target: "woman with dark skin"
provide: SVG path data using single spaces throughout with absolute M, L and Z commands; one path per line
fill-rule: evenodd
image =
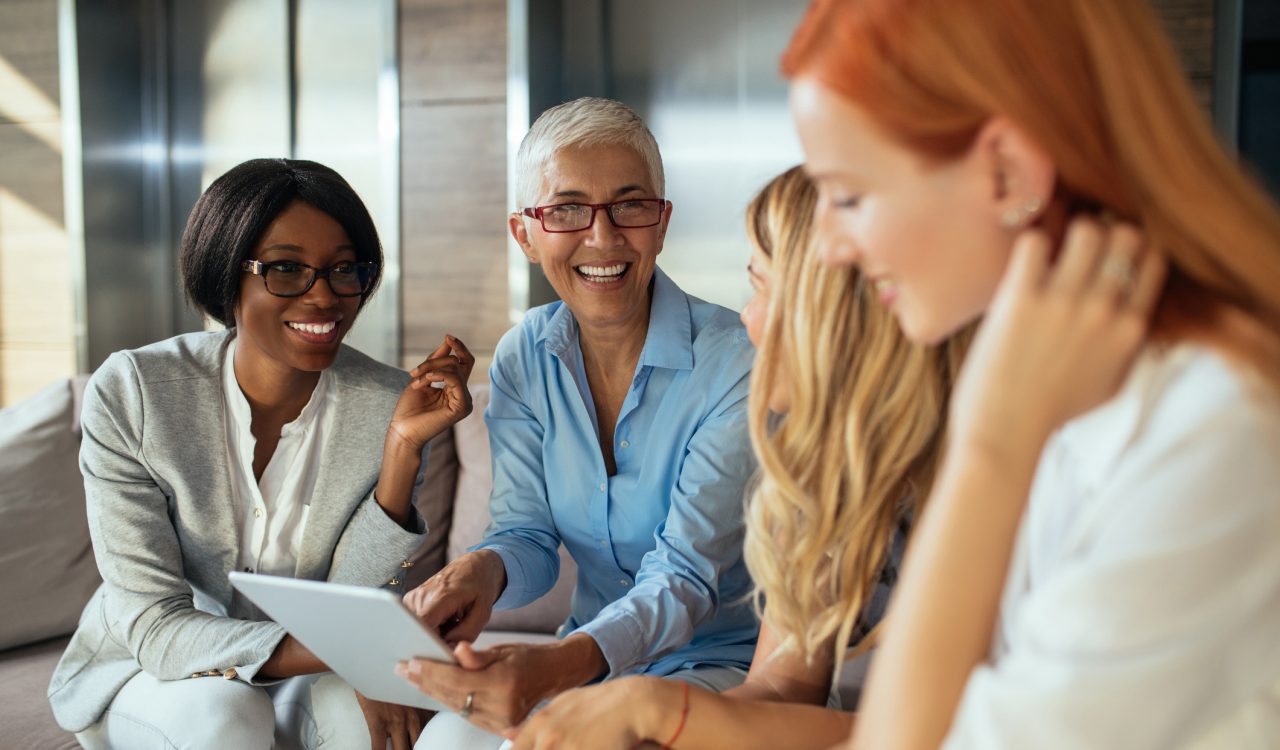
M 229 588 L 227 572 L 237 570 L 390 588 L 427 531 L 413 504 L 429 440 L 471 411 L 466 384 L 474 358 L 452 335 L 410 374 L 373 361 L 341 343 L 378 281 L 382 257 L 372 220 L 351 187 L 329 168 L 306 161 L 256 160 L 244 163 L 214 182 L 194 207 L 181 243 L 184 283 L 191 302 L 228 329 L 189 334 L 113 356 L 95 373 L 85 396 L 82 462 L 93 543 L 104 582 L 89 604 L 49 689 L 56 717 L 87 747 L 285 746 L 410 747 L 421 728 L 417 710 L 367 700 L 327 671 L 325 664 Z

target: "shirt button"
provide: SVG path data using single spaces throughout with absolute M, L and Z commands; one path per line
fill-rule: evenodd
M 622 440 L 619 445 L 620 445 L 620 448 L 625 449 L 629 447 L 630 443 L 626 440 Z
M 619 582 L 621 585 L 625 587 L 629 585 L 629 581 L 626 579 L 620 579 Z
M 262 510 L 259 508 L 255 508 L 254 511 L 254 517 L 257 518 L 261 518 L 262 514 Z
M 602 482 L 599 486 L 599 490 L 604 493 L 607 489 L 607 484 Z

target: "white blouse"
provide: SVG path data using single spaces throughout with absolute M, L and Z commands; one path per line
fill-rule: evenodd
M 256 440 L 251 431 L 252 417 L 250 407 L 236 380 L 233 364 L 237 341 L 233 340 L 227 348 L 223 383 L 228 415 L 226 426 L 239 545 L 237 570 L 293 577 L 301 547 L 326 435 L 332 433 L 335 408 L 336 389 L 331 385 L 332 375 L 327 369 L 322 372 L 309 401 L 295 420 L 283 426 L 277 446 L 259 481 L 254 478 L 253 459 Z
M 1207 349 L 1187 345 L 1143 356 L 1117 398 L 1067 424 L 1052 438 L 1041 459 L 1012 558 L 990 660 L 970 676 L 945 748 L 1054 748 L 1226 748 L 1242 750 L 1280 747 L 1280 400 Z

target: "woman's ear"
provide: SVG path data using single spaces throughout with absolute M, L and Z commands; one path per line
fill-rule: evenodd
M 1048 154 L 1009 118 L 997 116 L 987 121 L 979 132 L 974 144 L 975 154 L 987 174 L 989 189 L 987 202 L 997 222 L 1008 229 L 1018 230 L 1033 222 L 1045 211 L 1053 194 L 1057 177 L 1056 168 Z
M 529 261 L 534 264 L 540 264 L 540 257 L 536 249 L 529 240 L 528 229 L 522 214 L 518 212 L 514 212 L 509 215 L 509 230 L 512 236 L 519 245 Z

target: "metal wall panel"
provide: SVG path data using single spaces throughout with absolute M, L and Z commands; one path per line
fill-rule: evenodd
M 81 369 L 91 370 L 116 349 L 139 346 L 168 336 L 173 328 L 175 257 L 163 247 L 162 224 L 156 211 L 158 197 L 163 191 L 164 134 L 162 129 L 163 83 L 156 68 L 164 20 L 160 0 L 124 0 L 111 5 L 81 1 L 76 6 L 84 236 L 84 326 L 88 361 L 79 362 Z
M 737 309 L 746 302 L 750 289 L 745 269 L 750 256 L 743 229 L 744 210 L 751 197 L 769 178 L 803 160 L 787 107 L 787 86 L 778 72 L 778 59 L 808 4 L 805 0 L 715 0 L 708 2 L 653 0 L 643 3 L 608 0 L 608 64 L 611 75 L 610 95 L 632 106 L 647 121 L 663 152 L 668 197 L 674 204 L 673 217 L 659 264 L 690 294 Z

